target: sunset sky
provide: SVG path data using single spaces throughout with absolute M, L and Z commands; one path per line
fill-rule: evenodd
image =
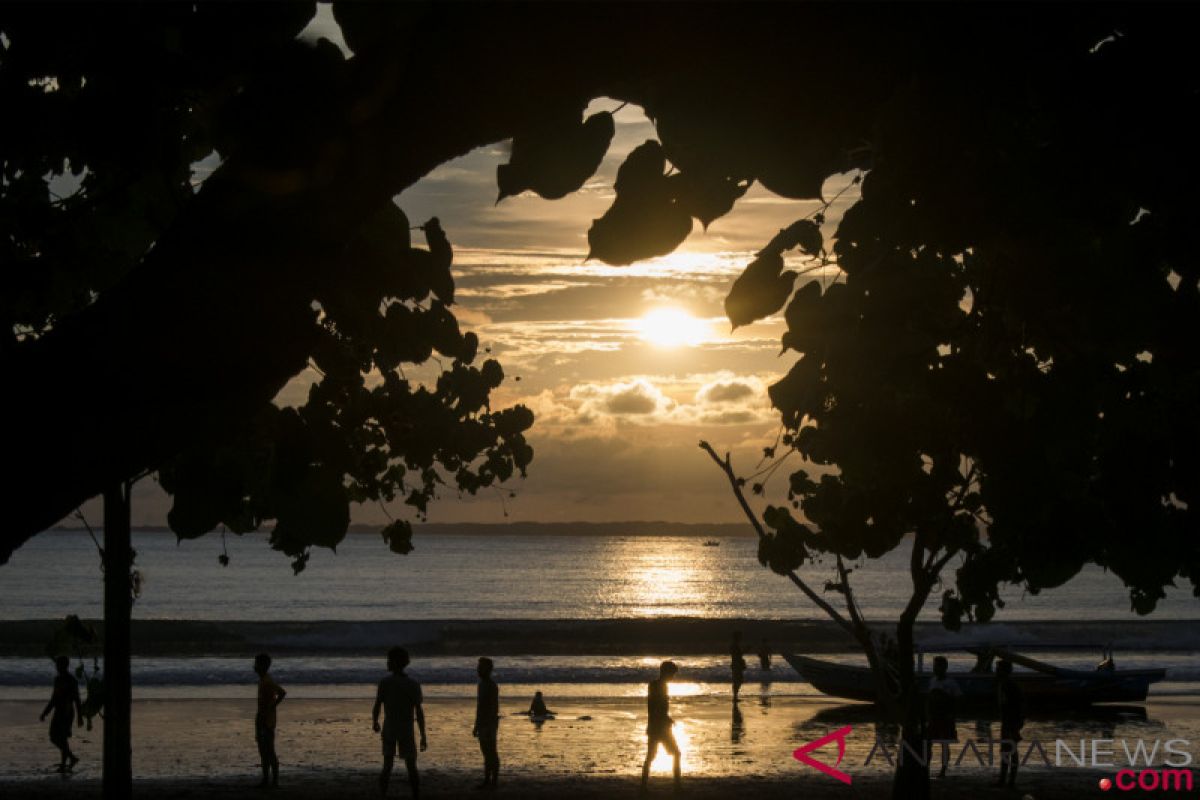
M 462 327 L 475 331 L 510 376 L 493 397 L 494 406 L 526 403 L 538 418 L 529 436 L 536 454 L 527 479 L 511 482 L 516 498 L 492 491 L 459 501 L 450 491 L 430 511 L 430 522 L 503 522 L 506 505 L 511 520 L 566 521 L 666 520 L 690 523 L 742 520 L 721 474 L 696 446 L 700 438 L 734 452 L 736 465 L 748 472 L 779 432 L 778 417 L 770 408 L 765 389 L 794 363 L 795 353 L 780 355 L 781 319 L 766 320 L 731 332 L 721 304 L 734 278 L 779 229 L 819 208 L 819 202 L 782 199 L 755 185 L 731 212 L 704 231 L 696 221 L 691 236 L 670 256 L 619 268 L 587 260 L 587 228 L 611 205 L 617 168 L 632 149 L 656 134 L 640 108 L 630 105 L 616 113 L 617 133 L 599 172 L 576 194 L 551 202 L 528 193 L 496 203 L 496 166 L 507 161 L 507 142 L 483 148 L 443 165 L 395 199 L 415 226 L 437 215 L 455 249 L 456 313 Z M 134 523 L 163 524 L 167 501 L 156 487 L 145 481 L 135 492 Z M 846 206 L 858 198 L 850 175 L 834 175 L 824 185 L 827 199 L 844 192 L 827 214 L 825 233 L 828 240 Z M 301 403 L 313 374 L 301 374 L 278 396 L 278 403 Z M 325 5 L 309 33 L 339 39 Z M 353 516 L 359 523 L 385 520 L 378 508 L 361 508 Z M 617 110 L 620 103 L 601 97 L 587 111 Z

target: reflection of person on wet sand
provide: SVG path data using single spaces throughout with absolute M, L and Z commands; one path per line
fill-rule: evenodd
M 420 732 L 420 751 L 426 751 L 427 745 L 425 719 L 422 707 L 422 694 L 420 685 L 403 672 L 411 661 L 407 652 L 403 647 L 393 647 L 388 654 L 388 669 L 392 674 L 384 678 L 379 684 L 372 714 L 374 731 L 382 734 L 384 764 L 380 779 L 380 794 L 386 794 L 396 752 L 400 753 L 405 762 L 413 798 L 419 797 L 419 775 L 416 763 L 417 749 L 413 728 L 414 717 Z M 384 723 L 381 730 L 379 719 L 381 707 L 384 711 Z
M 554 712 L 548 709 L 545 703 L 542 691 L 536 691 L 527 714 L 532 717 L 543 717 L 552 716 Z
M 648 747 L 642 771 L 642 790 L 647 789 L 650 767 L 660 745 L 673 756 L 673 773 L 676 790 L 681 787 L 681 754 L 672 729 L 674 723 L 669 714 L 669 682 L 679 671 L 673 661 L 665 661 L 661 664 L 659 678 L 648 683 L 647 699 L 648 721 L 647 725 Z
M 61 761 L 57 771 L 62 772 L 70 771 L 80 759 L 71 752 L 69 745 L 74 720 L 78 726 L 84 725 L 77 680 L 69 672 L 69 657 L 60 655 L 54 659 L 57 671 L 53 686 L 52 696 L 40 717 L 41 722 L 53 711 L 49 731 L 49 739 L 60 751 Z
M 739 707 L 735 704 L 732 708 L 731 731 L 731 743 L 736 744 L 740 743 L 745 733 L 744 717 Z

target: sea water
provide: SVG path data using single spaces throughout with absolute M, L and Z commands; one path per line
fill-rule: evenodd
M 394 641 L 373 641 L 383 624 L 430 628 L 452 621 L 518 626 L 530 649 L 508 642 L 497 675 L 509 684 L 554 687 L 556 694 L 621 696 L 638 692 L 661 658 L 672 657 L 682 665 L 687 691 L 703 694 L 728 692 L 728 656 L 611 651 L 589 656 L 585 641 L 569 654 L 554 654 L 554 641 L 571 633 L 570 620 L 711 622 L 725 636 L 723 620 L 824 620 L 824 616 L 786 580 L 759 566 L 754 539 L 722 536 L 714 547 L 695 537 L 599 536 L 418 535 L 411 555 L 395 556 L 375 534 L 351 534 L 335 552 L 316 550 L 305 571 L 294 576 L 286 557 L 271 550 L 264 535 L 212 537 L 180 542 L 166 533 L 135 533 L 133 542 L 143 582 L 133 618 L 187 626 L 192 621 L 288 623 L 282 641 L 298 652 L 278 659 L 277 677 L 312 697 L 358 696 L 368 692 L 381 673 L 382 653 Z M 102 617 L 102 577 L 96 545 L 85 532 L 50 532 L 31 539 L 0 571 L 0 621 L 54 620 L 73 613 L 88 619 Z M 1112 622 L 1103 629 L 1135 631 L 1140 619 L 1130 611 L 1128 596 L 1116 577 L 1092 566 L 1065 586 L 1033 596 L 1010 587 L 999 624 L 1063 620 Z M 237 696 L 250 676 L 246 658 L 205 652 L 199 645 L 188 652 L 134 658 L 134 682 L 140 696 Z M 1187 635 L 1146 652 L 1121 652 L 1120 667 L 1167 666 L 1169 679 L 1156 692 L 1194 692 L 1200 673 L 1195 641 L 1200 640 L 1200 604 L 1185 590 L 1172 590 L 1152 617 Z M 897 553 L 877 562 L 857 565 L 852 580 L 866 617 L 882 621 L 895 619 L 909 592 L 906 557 Z M 468 656 L 438 654 L 415 658 L 412 673 L 448 697 L 471 691 L 474 663 Z M 0 652 L 0 699 L 41 691 L 48 677 L 45 659 Z M 752 652 L 749 680 L 778 695 L 811 693 L 777 656 L 772 672 L 759 672 Z M 1092 668 L 1097 653 L 1066 651 L 1040 655 L 1060 666 Z M 833 576 L 831 564 L 806 566 L 802 572 L 820 592 Z M 921 617 L 936 621 L 938 591 Z M 832 660 L 854 660 L 854 654 L 830 654 Z M 217 562 L 222 553 L 230 555 L 228 567 Z
M 224 537 L 230 561 L 226 568 L 217 562 L 224 549 L 220 535 L 179 542 L 168 533 L 135 533 L 136 565 L 143 578 L 143 590 L 134 607 L 134 619 L 310 621 L 610 619 L 664 617 L 818 620 L 826 617 L 786 580 L 758 564 L 756 540 L 723 536 L 715 548 L 694 537 L 596 536 L 416 535 L 412 554 L 393 555 L 376 534 L 350 534 L 335 552 L 317 548 L 303 573 L 294 575 L 285 556 L 270 549 L 264 534 Z M 48 532 L 30 539 L 0 570 L 0 620 L 55 619 L 71 614 L 97 619 L 102 614 L 102 573 L 96 547 L 85 532 Z M 1064 586 L 1031 596 L 1015 586 L 1004 590 L 1003 620 L 1137 620 L 1119 578 L 1096 567 L 1088 567 Z M 893 620 L 911 593 L 906 553 L 899 549 L 883 559 L 858 565 L 851 579 L 860 606 L 868 617 Z M 1200 602 L 1185 588 L 1170 590 L 1151 619 L 1200 621 Z M 800 571 L 819 592 L 835 577 L 832 564 L 806 566 Z M 923 613 L 924 619 L 937 619 L 938 588 Z

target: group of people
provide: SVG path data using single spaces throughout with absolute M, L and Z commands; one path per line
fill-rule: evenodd
M 393 647 L 387 654 L 388 675 L 379 682 L 372 711 L 372 729 L 381 735 L 383 766 L 379 779 L 380 792 L 386 794 L 397 753 L 404 761 L 413 798 L 419 797 L 418 752 L 428 749 L 421 685 L 405 673 L 411 658 L 403 647 Z M 674 661 L 663 661 L 657 679 L 649 682 L 647 692 L 647 751 L 642 770 L 642 787 L 647 786 L 651 764 L 660 746 L 672 757 L 676 789 L 681 782 L 681 753 L 673 732 L 674 722 L 670 715 L 669 683 L 679 672 Z M 279 762 L 275 749 L 277 708 L 288 694 L 270 675 L 271 656 L 263 652 L 254 659 L 254 672 L 258 675 L 257 706 L 254 727 L 262 773 L 261 787 L 278 786 Z M 926 740 L 941 744 L 941 777 L 945 778 L 949 761 L 949 743 L 957 741 L 956 709 L 962 692 L 956 681 L 948 676 L 948 660 L 942 656 L 935 657 L 926 700 Z M 472 734 L 478 741 L 484 764 L 483 790 L 497 788 L 501 760 L 498 753 L 499 688 L 492 676 L 495 662 L 483 656 L 477 663 L 478 684 L 476 710 Z M 67 772 L 80 760 L 68 747 L 73 723 L 83 726 L 83 715 L 77 681 L 69 671 L 69 658 L 63 655 L 55 659 L 57 673 L 51 698 L 41 715 L 42 721 L 51 714 L 50 739 L 61 752 L 60 771 Z M 1020 686 L 1012 678 L 1012 663 L 1003 659 L 995 666 L 997 702 L 1001 725 L 1001 751 L 999 785 L 1014 785 L 1019 761 L 1017 750 L 1024 721 L 1024 702 Z M 740 633 L 735 633 L 730 649 L 733 678 L 733 699 L 736 706 L 746 667 Z M 540 691 L 535 696 L 527 713 L 533 719 L 543 719 L 552 716 Z M 770 652 L 765 638 L 759 652 L 761 670 L 770 670 Z
M 404 760 L 413 797 L 419 797 L 420 779 L 416 754 L 428 749 L 421 685 L 405 673 L 411 658 L 403 647 L 393 647 L 387 654 L 388 675 L 379 682 L 372 711 L 372 729 L 381 735 L 383 762 L 379 783 L 381 793 L 386 793 L 397 754 Z M 258 677 L 254 732 L 262 771 L 261 788 L 279 786 L 279 761 L 276 750 L 277 709 L 288 694 L 269 674 L 273 659 L 266 652 L 255 656 L 253 668 Z M 492 677 L 494 661 L 482 656 L 477 663 L 478 684 L 476 710 L 472 734 L 478 740 L 484 763 L 484 776 L 479 788 L 494 789 L 498 785 L 500 762 L 498 751 L 499 688 Z M 80 760 L 68 747 L 73 723 L 83 726 L 83 716 L 77 681 L 69 671 L 69 658 L 61 655 L 55 659 L 57 673 L 51 698 L 41 716 L 42 721 L 51 713 L 50 740 L 61 751 L 60 771 L 67 772 Z M 648 722 L 647 726 L 648 746 L 642 772 L 643 787 L 648 781 L 650 765 L 660 746 L 673 756 L 673 775 L 678 787 L 681 775 L 680 750 L 673 734 L 674 723 L 669 714 L 669 683 L 679 670 L 673 661 L 662 662 L 658 678 L 649 682 L 647 696 Z M 735 704 L 746 666 L 737 633 L 732 645 Z M 554 715 L 547 707 L 542 692 L 536 692 L 527 714 L 539 722 Z M 759 656 L 763 670 L 770 669 L 769 652 L 765 638 Z
M 1000 731 L 1001 746 L 998 785 L 1014 786 L 1019 763 L 1017 748 L 1024 723 L 1024 699 L 1020 686 L 1012 677 L 1013 666 L 1009 660 L 1001 659 L 995 667 L 996 702 L 1001 724 Z M 949 761 L 949 743 L 957 741 L 956 709 L 962 692 L 956 681 L 948 676 L 948 660 L 943 656 L 936 656 L 933 662 L 933 674 L 929 681 L 926 705 L 926 738 L 929 743 L 941 743 L 941 766 L 938 778 L 945 778 Z
M 404 760 L 413 797 L 418 797 L 420 780 L 416 754 L 428 747 L 420 684 L 405 673 L 411 657 L 403 647 L 393 647 L 387 654 L 388 675 L 379 682 L 372 712 L 372 729 L 382 737 L 383 768 L 379 780 L 381 793 L 386 793 L 397 754 Z M 258 675 L 257 704 L 254 727 L 262 774 L 261 787 L 279 786 L 279 762 L 275 747 L 277 708 L 288 694 L 270 675 L 271 655 L 262 652 L 254 659 L 254 671 Z M 501 764 L 498 753 L 499 689 L 492 677 L 495 662 L 485 657 L 478 660 L 477 673 L 479 678 L 473 736 L 478 740 L 484 763 L 484 778 L 479 788 L 496 788 Z M 679 672 L 676 663 L 667 660 L 660 665 L 659 677 L 649 683 L 647 692 L 648 746 L 642 773 L 643 787 L 648 780 L 650 765 L 660 746 L 673 756 L 675 785 L 680 781 L 680 751 L 672 730 L 674 723 L 669 714 L 669 682 Z M 56 659 L 57 674 L 52 697 L 41 717 L 53 712 L 49 738 L 61 750 L 61 772 L 71 769 L 78 760 L 68 747 L 73 721 L 83 724 L 77 681 L 69 672 L 69 658 L 62 656 Z M 736 704 L 746 668 L 740 633 L 735 633 L 731 649 L 733 676 L 733 697 Z M 527 715 L 541 721 L 552 716 L 540 691 L 535 694 Z M 762 670 L 770 670 L 770 650 L 764 638 L 758 653 Z

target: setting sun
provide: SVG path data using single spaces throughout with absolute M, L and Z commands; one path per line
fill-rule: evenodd
M 694 346 L 704 341 L 710 334 L 708 323 L 691 315 L 687 312 L 676 308 L 660 308 L 646 313 L 635 325 L 640 338 L 644 341 L 662 347 Z

